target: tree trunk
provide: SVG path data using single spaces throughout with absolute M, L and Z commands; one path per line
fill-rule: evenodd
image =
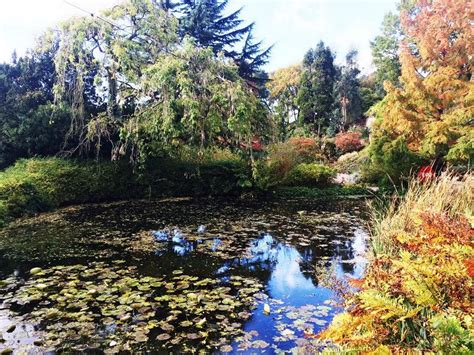
M 107 113 L 110 119 L 117 119 L 119 114 L 117 99 L 117 80 L 115 76 L 115 71 L 114 73 L 110 67 L 107 71 L 108 83 L 108 88 L 107 109 Z

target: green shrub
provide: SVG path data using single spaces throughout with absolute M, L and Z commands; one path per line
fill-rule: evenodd
M 398 184 L 404 181 L 422 165 L 423 161 L 418 155 L 410 151 L 403 137 L 392 140 L 384 136 L 379 138 L 374 138 L 371 143 L 368 150 L 369 159 L 367 164 L 363 167 L 362 174 L 363 180 L 370 182 L 375 182 L 383 185 Z
M 267 190 L 283 184 L 286 180 L 288 175 L 298 164 L 305 163 L 320 163 L 328 161 L 320 145 L 320 142 L 314 138 L 294 137 L 287 141 L 273 144 L 267 147 L 267 157 L 258 161 L 255 174 L 257 187 L 263 190 Z
M 326 186 L 331 184 L 333 178 L 335 177 L 336 173 L 334 169 L 330 167 L 321 164 L 311 163 L 302 163 L 293 168 L 288 175 L 285 181 L 285 185 L 292 186 Z
M 0 225 L 10 218 L 16 218 L 26 214 L 42 212 L 63 205 L 77 203 L 122 199 L 136 196 L 140 189 L 137 185 L 131 168 L 125 163 L 99 162 L 83 162 L 53 158 L 42 159 L 37 158 L 20 160 L 13 166 L 0 173 Z

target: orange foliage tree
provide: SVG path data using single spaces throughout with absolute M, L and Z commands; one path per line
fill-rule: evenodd
M 392 140 L 403 138 L 410 150 L 427 158 L 447 156 L 448 160 L 467 162 L 473 159 L 474 151 L 474 129 L 472 122 L 474 115 L 474 85 L 472 75 L 472 70 L 474 55 L 474 29 L 472 25 L 474 18 L 474 5 L 472 0 L 418 0 L 412 7 L 401 10 L 401 23 L 405 36 L 401 44 L 400 60 L 402 69 L 399 88 L 385 82 L 387 95 L 376 109 L 378 120 L 373 131 L 373 139 L 388 138 Z

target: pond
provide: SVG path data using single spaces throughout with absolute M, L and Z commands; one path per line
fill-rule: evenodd
M 319 346 L 315 337 L 341 309 L 337 289 L 330 286 L 363 276 L 366 263 L 365 254 L 368 235 L 365 225 L 365 200 L 312 201 L 235 201 L 170 199 L 157 201 L 136 201 L 77 206 L 17 221 L 0 231 L 0 348 L 37 353 L 48 351 L 80 351 L 115 353 L 121 351 L 187 352 L 200 350 L 228 353 L 257 351 L 275 353 L 297 348 L 315 350 Z

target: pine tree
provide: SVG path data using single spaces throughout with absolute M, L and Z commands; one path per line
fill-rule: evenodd
M 254 43 L 253 28 L 251 27 L 248 33 L 241 52 L 237 57 L 236 63 L 239 67 L 238 71 L 240 76 L 247 81 L 255 83 L 260 86 L 264 84 L 268 79 L 267 74 L 260 69 L 268 62 L 272 46 L 264 50 L 261 49 L 262 41 Z
M 262 71 L 262 67 L 267 63 L 270 54 L 271 48 L 262 49 L 262 42 L 254 42 L 253 29 L 253 24 L 242 26 L 243 21 L 240 17 L 241 9 L 233 12 L 227 15 L 224 14 L 230 0 L 181 0 L 181 4 L 177 8 L 178 15 L 180 18 L 180 32 L 182 37 L 189 36 L 193 38 L 197 46 L 202 47 L 211 47 L 215 55 L 222 53 L 227 57 L 232 59 L 239 68 L 239 72 L 240 76 L 249 82 L 253 83 L 257 89 L 261 90 L 263 84 L 267 79 L 267 75 Z
M 234 48 L 250 31 L 253 25 L 242 26 L 243 21 L 240 17 L 241 9 L 235 11 L 228 15 L 224 15 L 224 11 L 226 10 L 229 0 L 182 0 L 178 8 L 180 15 L 180 30 L 182 38 L 187 35 L 193 38 L 198 46 L 203 47 L 211 47 L 216 55 L 221 51 L 227 56 L 234 58 L 238 55 Z
M 314 50 L 310 49 L 305 55 L 303 63 L 303 70 L 298 98 L 298 103 L 300 107 L 300 123 L 310 125 L 318 134 L 322 134 L 322 129 L 329 126 L 334 105 L 334 86 L 336 75 L 336 69 L 334 65 L 334 56 L 331 50 L 321 41 Z
M 337 107 L 337 121 L 335 123 L 340 130 L 345 130 L 352 124 L 356 122 L 361 118 L 362 114 L 360 91 L 360 82 L 358 76 L 360 72 L 356 63 L 357 51 L 353 50 L 346 55 L 346 65 L 341 70 L 341 76 L 335 86 L 335 96 Z
M 399 77 L 401 74 L 401 65 L 399 59 L 399 41 L 402 35 L 399 16 L 397 14 L 389 13 L 385 15 L 382 25 L 382 34 L 378 36 L 370 43 L 372 52 L 373 61 L 376 68 L 375 76 L 378 94 L 385 94 L 383 86 L 384 82 L 387 81 L 396 86 L 399 85 Z

